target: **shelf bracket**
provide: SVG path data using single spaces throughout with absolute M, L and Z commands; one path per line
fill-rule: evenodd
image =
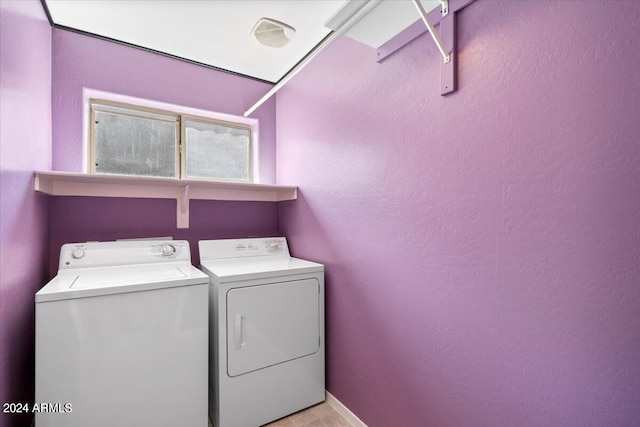
M 446 48 L 443 42 L 431 21 L 427 13 L 422 5 L 419 0 L 412 0 L 421 17 L 424 23 L 428 29 L 428 31 L 443 57 L 443 60 L 446 65 L 450 60 L 450 53 Z M 447 9 L 448 12 L 448 6 Z
M 457 55 L 456 36 L 457 32 L 456 27 L 456 12 L 452 12 L 443 17 L 439 25 L 440 31 L 445 48 L 450 54 L 450 60 L 440 64 L 441 95 L 443 96 L 453 92 L 457 89 Z
M 439 0 L 441 4 L 442 9 L 442 13 L 441 11 L 443 17 L 447 15 L 449 12 L 449 4 L 448 0 Z
M 441 64 L 441 95 L 446 95 L 456 90 L 456 27 L 456 12 L 449 13 L 449 4 L 448 0 L 440 0 L 442 8 L 441 17 L 439 24 L 440 30 L 440 35 L 436 30 L 429 17 L 419 0 L 413 0 L 418 11 L 432 38 L 443 56 L 443 61 Z
M 177 228 L 189 228 L 189 185 L 182 186 L 182 188 L 177 198 Z
M 378 48 L 376 61 L 380 63 L 426 32 L 430 33 L 443 56 L 443 61 L 440 66 L 441 70 L 441 95 L 446 95 L 453 92 L 457 89 L 457 71 L 456 14 L 476 0 L 440 0 L 441 7 L 423 14 L 424 10 L 418 0 L 413 1 L 420 14 L 420 19 Z M 432 28 L 439 25 L 439 34 Z M 446 55 L 450 57 L 446 61 Z

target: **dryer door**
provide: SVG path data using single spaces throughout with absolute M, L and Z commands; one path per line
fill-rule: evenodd
M 306 279 L 294 281 L 230 289 L 227 294 L 227 374 L 233 377 L 315 353 L 320 348 L 320 328 L 319 321 L 320 315 L 319 298 L 320 286 L 317 279 Z

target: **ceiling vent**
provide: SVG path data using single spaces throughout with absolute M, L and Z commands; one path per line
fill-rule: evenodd
M 267 18 L 260 18 L 252 29 L 251 33 L 256 39 L 260 43 L 265 46 L 279 48 L 285 45 L 294 37 L 296 32 L 294 28 L 281 22 Z

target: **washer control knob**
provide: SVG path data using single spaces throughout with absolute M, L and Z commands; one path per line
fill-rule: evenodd
M 166 244 L 162 247 L 161 252 L 163 256 L 170 256 L 176 253 L 176 249 L 173 245 L 167 244 Z
M 76 249 L 78 250 L 74 250 L 71 255 L 75 259 L 80 259 L 85 256 L 85 251 L 81 249 Z
M 268 252 L 276 252 L 280 250 L 281 249 L 279 244 L 276 242 L 274 242 L 270 244 L 268 248 Z

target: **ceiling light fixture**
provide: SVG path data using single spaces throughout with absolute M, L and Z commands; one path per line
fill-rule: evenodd
M 283 47 L 285 45 L 295 36 L 296 30 L 292 27 L 279 21 L 272 19 L 263 17 L 258 20 L 251 31 L 251 33 L 256 39 L 260 43 L 265 46 L 277 48 Z

